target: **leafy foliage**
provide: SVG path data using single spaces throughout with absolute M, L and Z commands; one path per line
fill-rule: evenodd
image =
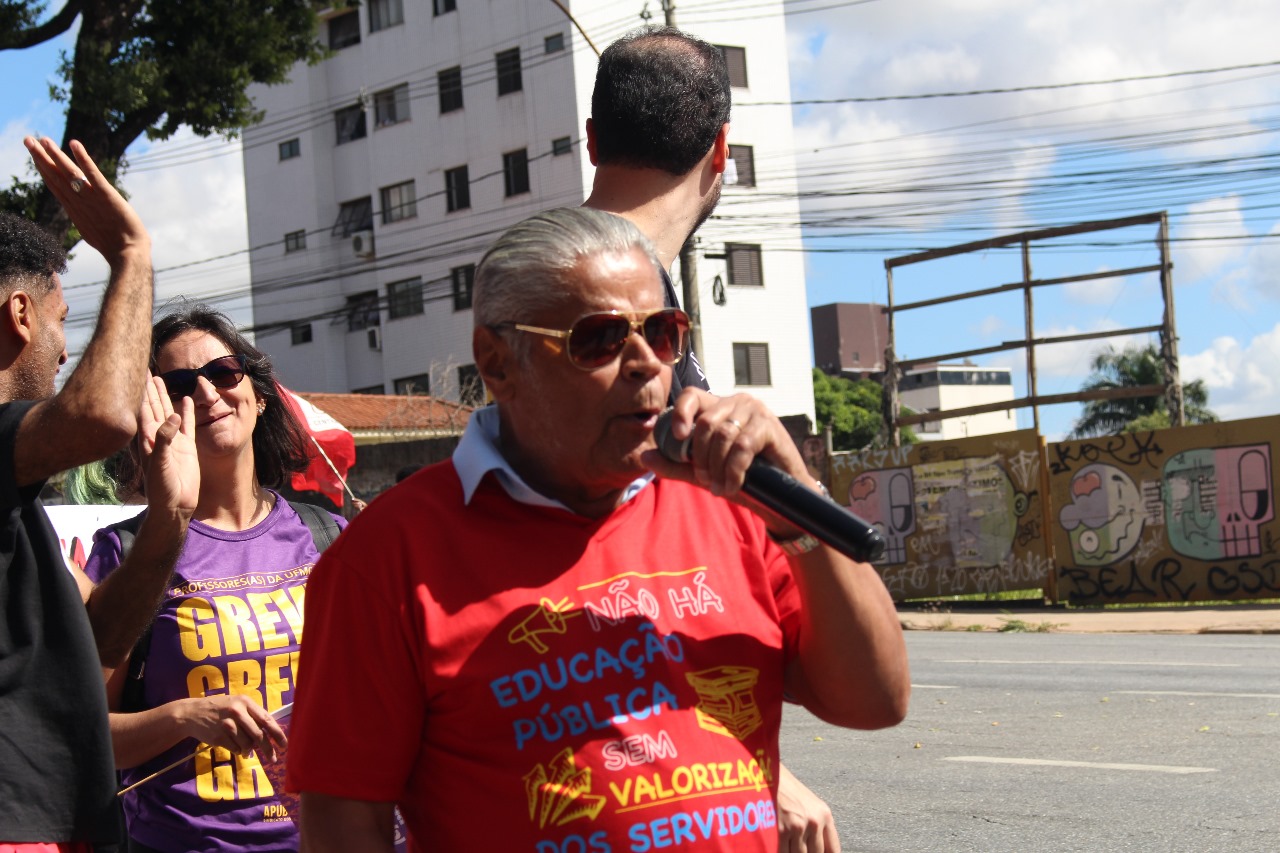
M 220 133 L 230 137 L 262 117 L 245 92 L 250 83 L 282 83 L 296 61 L 315 62 L 327 54 L 316 38 L 316 16 L 311 0 L 101 0 L 67 0 L 52 17 L 38 24 L 47 4 L 40 0 L 0 0 L 0 49 L 23 49 L 56 37 L 80 21 L 73 52 L 63 54 L 58 83 L 50 95 L 67 106 L 62 146 L 74 138 L 81 141 L 107 177 L 115 182 L 128 146 L 144 134 L 151 140 L 167 139 L 185 125 L 202 137 Z M 0 197 L 3 208 L 32 214 L 43 226 L 66 239 L 70 225 L 59 205 L 39 182 L 25 183 L 15 178 L 13 186 Z
M 1069 437 L 1079 438 L 1167 428 L 1170 424 L 1165 397 L 1161 396 L 1098 400 L 1085 403 L 1082 415 L 1074 425 Z M 1142 347 L 1131 345 L 1120 351 L 1110 346 L 1096 353 L 1091 364 L 1091 374 L 1082 387 L 1083 391 L 1155 385 L 1164 383 L 1163 362 L 1158 348 L 1152 343 Z M 1190 424 L 1215 422 L 1219 419 L 1208 407 L 1208 391 L 1202 379 L 1182 384 L 1185 421 Z
M 817 427 L 820 432 L 830 423 L 833 433 L 833 449 L 839 451 L 860 450 L 880 440 L 887 433 L 883 413 L 883 393 L 879 384 L 868 379 L 852 380 L 836 376 L 830 376 L 815 368 L 813 375 Z M 905 428 L 902 432 L 902 441 L 910 443 L 916 440 L 914 433 Z

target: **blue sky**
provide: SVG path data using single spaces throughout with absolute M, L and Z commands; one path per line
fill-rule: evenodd
M 795 136 L 807 231 L 808 302 L 885 301 L 885 258 L 1025 230 L 1168 209 L 1171 218 L 1176 308 L 1184 379 L 1203 378 L 1210 388 L 1210 406 L 1229 419 L 1280 413 L 1280 144 L 1280 66 L 1188 76 L 1185 72 L 1280 61 L 1280 5 L 1252 0 L 1036 0 L 885 0 L 840 6 L 819 0 L 789 3 L 788 47 L 794 99 L 823 100 L 1020 88 L 1026 91 L 961 97 L 822 104 L 795 107 Z M 196 142 L 184 135 L 165 144 L 133 151 L 125 185 L 155 235 L 159 295 L 241 293 L 249 277 L 244 255 L 182 269 L 185 263 L 239 251 L 247 245 L 239 155 L 235 144 Z M 1036 333 L 1056 335 L 1157 324 L 1162 310 L 1154 274 L 1036 290 Z M 899 353 L 908 357 L 967 349 L 1023 336 L 1020 297 L 990 298 L 899 315 Z M 20 136 L 37 129 L 60 136 L 61 115 L 46 97 L 59 46 L 0 54 L 0 176 L 26 169 Z M 989 252 L 896 270 L 894 291 L 899 302 L 1014 281 L 1022 274 L 1016 252 Z M 1154 264 L 1154 228 L 1107 235 L 1111 247 L 1080 239 L 1032 248 L 1037 278 Z M 1097 341 L 1038 350 L 1039 391 L 1049 394 L 1078 389 Z M 67 278 L 73 311 L 92 313 L 104 268 L 91 250 L 80 250 Z M 1042 428 L 1051 439 L 1069 430 L 1077 405 L 1041 409 Z M 1009 353 L 977 360 L 1012 367 L 1019 394 L 1025 392 L 1023 356 Z M 244 323 L 250 320 L 243 298 L 220 303 Z M 1035 87 L 1156 76 L 1099 86 Z M 769 164 L 756 167 L 764 188 Z M 734 109 L 751 109 L 749 92 Z

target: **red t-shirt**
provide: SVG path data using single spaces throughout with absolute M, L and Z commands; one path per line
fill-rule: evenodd
M 754 514 L 682 482 L 657 480 L 603 520 L 516 502 L 488 474 L 467 506 L 451 462 L 424 470 L 377 499 L 324 555 L 308 583 L 307 623 L 288 754 L 288 789 L 400 804 L 414 849 L 529 851 L 776 850 L 775 799 L 784 668 L 795 652 L 799 599 L 786 560 Z

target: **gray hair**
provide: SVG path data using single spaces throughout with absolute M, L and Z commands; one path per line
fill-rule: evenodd
M 549 209 L 518 223 L 498 238 L 480 261 L 475 275 L 473 297 L 473 315 L 476 326 L 490 326 L 522 319 L 553 306 L 563 298 L 565 277 L 584 259 L 602 254 L 626 254 L 638 249 L 648 258 L 658 276 L 662 267 L 649 240 L 633 223 L 619 216 L 584 207 Z

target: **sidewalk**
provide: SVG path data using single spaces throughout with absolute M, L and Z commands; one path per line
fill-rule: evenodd
M 1045 631 L 1060 633 L 1170 633 L 1193 634 L 1280 634 L 1280 605 L 1249 605 L 1162 607 L 1140 607 L 1104 610 L 1071 608 L 1016 601 L 1003 606 L 987 605 L 976 606 L 965 602 L 938 605 L 936 609 L 910 604 L 898 605 L 899 617 L 905 630 L 994 631 L 1006 630 Z

